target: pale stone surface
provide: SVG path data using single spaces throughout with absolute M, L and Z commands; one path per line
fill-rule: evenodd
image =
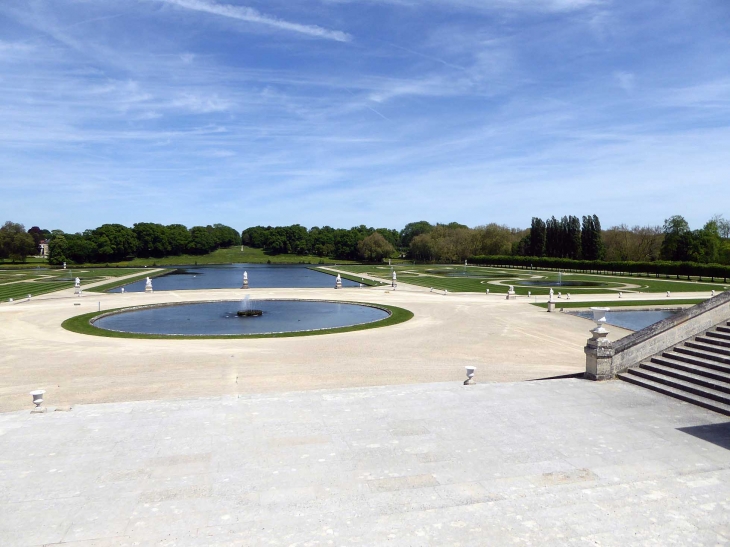
M 341 334 L 281 339 L 219 340 L 139 340 L 104 338 L 70 333 L 59 326 L 66 318 L 83 313 L 112 308 L 168 302 L 204 300 L 241 300 L 240 289 L 90 295 L 80 298 L 52 296 L 35 298 L 29 303 L 0 306 L 0 412 L 28 408 L 30 389 L 46 389 L 45 403 L 52 406 L 258 392 L 452 381 L 463 382 L 464 365 L 478 366 L 479 382 L 516 381 L 585 372 L 584 348 L 592 323 L 576 316 L 558 313 L 549 314 L 523 297 L 507 302 L 501 294 L 434 293 L 402 284 L 396 292 L 387 287 L 372 289 L 248 289 L 249 298 L 294 298 L 339 300 L 389 304 L 409 309 L 416 315 L 411 321 L 390 327 Z M 612 327 L 612 340 L 629 332 Z
M 622 382 L 550 381 L 484 385 L 430 384 L 79 406 L 68 412 L 31 415 L 26 411 L 0 414 L 0 543 L 3 547 L 32 546 L 60 543 L 76 546 L 255 546 L 262 545 L 469 546 L 492 545 L 723 545 L 730 539 L 730 426 L 722 416 Z

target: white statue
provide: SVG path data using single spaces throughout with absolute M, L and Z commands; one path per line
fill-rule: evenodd
M 248 280 L 248 278 L 247 271 L 244 271 L 243 276 L 243 280 L 245 284 Z
M 75 280 L 75 288 L 79 288 L 80 286 L 80 278 L 76 277 Z
M 153 291 L 152 282 L 150 277 L 147 277 L 146 280 L 145 287 L 145 291 L 147 292 L 151 292 Z
M 553 288 L 550 288 L 549 295 L 549 301 L 553 301 L 554 293 Z
M 338 272 L 336 279 L 335 289 L 339 289 L 342 288 L 342 281 L 341 276 Z

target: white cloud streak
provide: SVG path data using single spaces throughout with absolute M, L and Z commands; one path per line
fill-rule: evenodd
M 349 42 L 353 38 L 343 31 L 331 30 L 315 25 L 309 25 L 291 22 L 263 14 L 255 9 L 249 7 L 235 6 L 228 4 L 220 4 L 203 0 L 158 0 L 186 9 L 217 15 L 246 22 L 268 26 L 281 30 L 293 32 L 313 37 L 343 42 Z

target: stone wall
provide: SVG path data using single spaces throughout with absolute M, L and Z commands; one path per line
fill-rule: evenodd
M 724 292 L 708 300 L 678 313 L 673 316 L 623 338 L 615 342 L 590 340 L 585 348 L 587 358 L 586 367 L 586 377 L 595 380 L 609 379 L 649 358 L 698 335 L 725 321 L 730 321 L 730 292 Z

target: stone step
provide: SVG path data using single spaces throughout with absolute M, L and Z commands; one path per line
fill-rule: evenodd
M 651 361 L 662 365 L 687 371 L 692 373 L 701 374 L 719 379 L 723 379 L 726 375 L 730 380 L 730 365 L 725 365 L 712 361 L 708 361 L 703 359 L 670 352 L 666 352 L 661 356 L 651 357 Z
M 631 383 L 681 400 L 725 415 L 730 416 L 730 405 L 726 404 L 687 392 L 681 389 L 677 389 L 655 381 L 631 374 L 625 373 L 619 373 L 617 378 Z
M 707 333 L 707 335 L 699 336 L 695 338 L 696 341 L 704 343 L 723 347 L 730 348 L 730 340 L 725 340 L 710 336 L 708 336 L 712 333 Z
M 718 329 L 714 330 L 716 331 L 708 331 L 705 335 L 711 337 L 730 341 L 730 333 L 726 333 L 722 332 Z
M 730 374 L 714 373 L 719 377 L 711 377 L 703 374 L 700 366 L 693 370 L 685 370 L 682 368 L 678 368 L 653 362 L 641 363 L 640 368 L 662 375 L 671 377 L 703 387 L 730 394 Z
M 730 333 L 730 326 L 723 326 L 721 325 L 715 328 L 721 332 L 723 332 Z
M 710 366 L 714 363 L 724 368 L 730 365 L 730 356 L 719 355 L 713 352 L 682 346 L 678 346 L 662 353 L 662 355 L 673 359 L 682 360 L 705 366 Z
M 696 341 L 686 341 L 683 346 L 676 346 L 679 347 L 687 347 L 715 354 L 721 356 L 726 356 L 730 357 L 730 348 L 724 348 L 720 346 L 705 343 Z
M 670 376 L 645 370 L 638 367 L 627 370 L 628 374 L 641 377 L 647 380 L 657 383 L 679 390 L 687 392 L 690 394 L 715 401 L 726 405 L 730 405 L 730 394 L 711 388 L 700 386 L 694 383 L 678 379 Z

